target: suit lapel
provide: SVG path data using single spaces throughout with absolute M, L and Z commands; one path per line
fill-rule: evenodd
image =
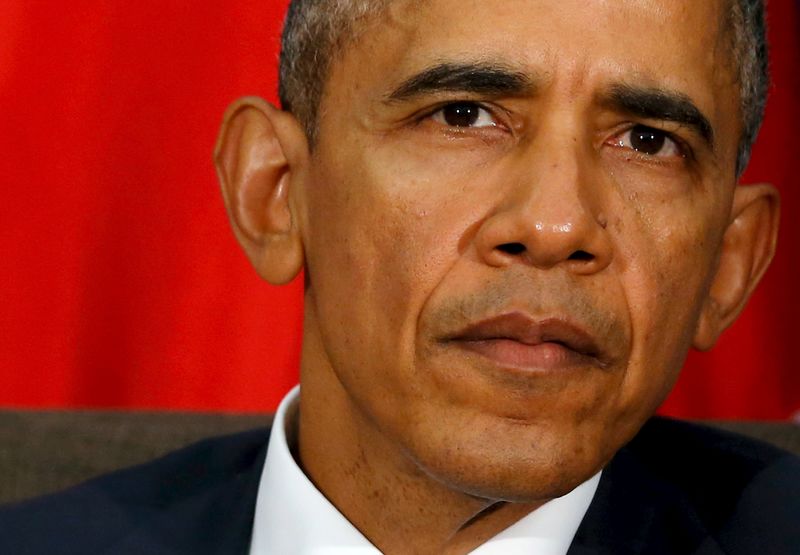
M 618 455 L 604 470 L 594 498 L 578 530 L 567 555 L 635 555 L 649 553 L 646 549 L 653 521 L 655 517 L 653 505 L 647 501 L 647 493 L 628 480 L 622 480 L 627 466 L 625 458 Z
M 567 555 L 724 555 L 722 551 L 681 491 L 652 475 L 636 454 L 627 448 L 623 448 L 604 471 L 594 499 L 578 530 Z

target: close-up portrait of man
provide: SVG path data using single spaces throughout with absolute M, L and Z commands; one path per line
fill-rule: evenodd
M 774 446 L 695 423 L 653 416 L 673 387 L 690 349 L 709 350 L 742 311 L 776 252 L 781 198 L 773 184 L 739 184 L 762 121 L 770 85 L 763 1 L 755 0 L 315 0 L 291 1 L 280 44 L 280 108 L 254 95 L 234 101 L 225 114 L 213 156 L 233 233 L 260 278 L 278 286 L 303 276 L 304 304 L 299 386 L 283 399 L 271 428 L 212 440 L 146 465 L 97 479 L 62 493 L 0 509 L 0 552 L 12 554 L 409 554 L 544 555 L 703 554 L 758 555 L 800 553 L 800 459 Z

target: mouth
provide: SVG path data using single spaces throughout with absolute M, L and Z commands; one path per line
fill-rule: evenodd
M 463 329 L 445 338 L 444 342 L 478 355 L 489 360 L 502 367 L 532 372 L 560 371 L 577 368 L 593 367 L 606 368 L 610 363 L 591 334 L 579 326 L 563 319 L 553 318 L 537 320 L 522 312 L 511 312 L 470 324 Z

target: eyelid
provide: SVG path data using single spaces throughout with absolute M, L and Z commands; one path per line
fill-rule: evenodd
M 450 127 L 454 127 L 464 129 L 470 128 L 475 129 L 482 129 L 490 127 L 496 127 L 499 125 L 496 117 L 491 111 L 478 104 L 470 103 L 460 103 L 453 105 L 447 105 L 432 114 L 431 118 L 438 123 Z M 446 121 L 447 117 L 446 110 L 458 105 L 463 106 L 469 106 L 477 108 L 477 114 L 476 121 L 470 125 L 451 125 Z
M 639 122 L 630 122 L 623 128 L 612 135 L 606 142 L 617 148 L 625 148 L 636 154 L 636 155 L 648 160 L 661 160 L 665 161 L 677 157 L 688 159 L 694 159 L 694 153 L 692 148 L 687 141 L 675 133 L 657 125 Z M 667 141 L 671 141 L 674 145 L 679 154 L 670 156 L 668 155 L 648 154 L 630 147 L 620 145 L 621 137 L 633 131 L 637 127 L 642 127 L 656 131 L 663 134 Z
M 419 112 L 418 115 L 412 117 L 417 123 L 421 123 L 426 120 L 433 119 L 433 116 L 442 112 L 446 107 L 457 104 L 472 104 L 485 111 L 491 116 L 495 124 L 491 126 L 471 127 L 458 127 L 448 126 L 444 123 L 440 124 L 448 128 L 465 132 L 482 130 L 499 129 L 507 130 L 511 127 L 507 121 L 507 117 L 503 117 L 507 112 L 496 105 L 479 100 L 458 98 L 448 100 L 442 101 Z

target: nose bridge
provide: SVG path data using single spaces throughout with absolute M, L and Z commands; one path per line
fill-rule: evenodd
M 510 174 L 512 180 L 498 209 L 483 225 L 480 231 L 479 247 L 488 263 L 500 266 L 520 261 L 538 267 L 547 268 L 563 263 L 580 272 L 598 271 L 610 262 L 610 245 L 605 229 L 605 216 L 601 212 L 597 184 L 593 182 L 594 174 L 590 142 L 585 139 L 574 115 L 552 114 L 542 122 L 535 135 L 519 146 Z
M 542 225 L 535 226 L 537 231 L 549 224 L 557 226 L 568 224 L 578 216 L 583 215 L 584 204 L 592 192 L 587 189 L 586 154 L 582 148 L 582 142 L 578 136 L 579 130 L 568 127 L 552 128 L 556 126 L 548 125 L 540 130 L 536 137 L 528 142 L 521 151 L 515 189 L 511 196 L 513 204 L 519 209 L 527 212 L 526 217 Z

